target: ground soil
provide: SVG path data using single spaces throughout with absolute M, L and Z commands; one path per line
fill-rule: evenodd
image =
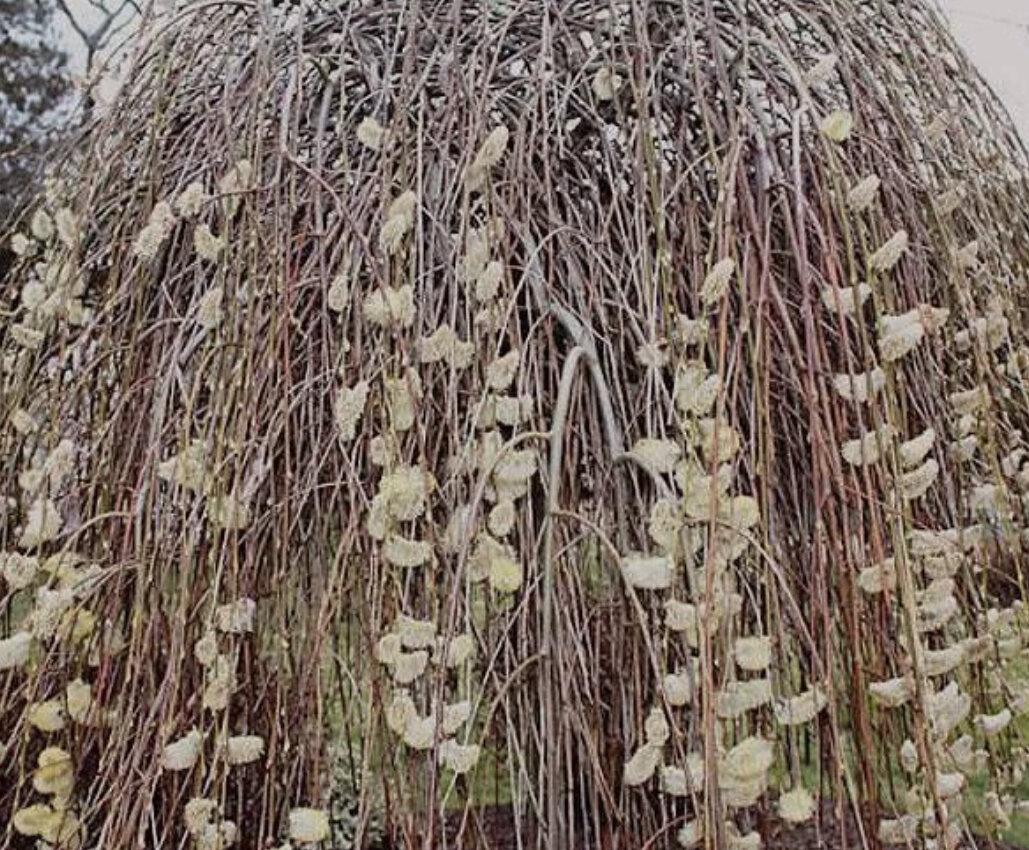
M 448 850 L 465 850 L 470 847 L 485 850 L 518 850 L 512 809 L 498 806 L 480 809 L 466 821 L 462 841 L 455 841 L 458 822 L 448 823 L 448 840 L 442 841 L 439 846 Z M 766 841 L 761 850 L 843 850 L 844 845 L 836 817 L 830 806 L 823 806 L 820 818 L 799 827 L 791 827 L 781 822 L 769 821 Z M 961 846 L 963 850 L 1020 850 L 1015 846 L 981 837 L 974 842 L 966 840 Z M 859 850 L 861 844 L 853 816 L 848 816 L 846 826 L 847 847 Z M 613 836 L 610 844 L 587 848 L 584 844 L 568 850 L 606 850 L 610 847 L 620 850 L 636 850 L 616 841 Z M 535 842 L 523 833 L 523 848 L 535 850 Z M 667 845 L 658 842 L 652 846 L 659 849 Z M 673 838 L 668 846 L 676 846 Z

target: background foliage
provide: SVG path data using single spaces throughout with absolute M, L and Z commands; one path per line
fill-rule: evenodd
M 26 190 L 34 169 L 38 166 L 40 152 L 46 148 L 51 133 L 55 131 L 62 104 L 69 90 L 65 55 L 54 43 L 55 12 L 48 0 L 0 0 L 0 222 L 13 212 L 17 197 Z

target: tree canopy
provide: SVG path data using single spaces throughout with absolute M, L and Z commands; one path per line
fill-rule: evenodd
M 94 113 L 15 236 L 19 257 L 0 296 L 0 720 L 0 815 L 14 846 L 261 849 L 323 842 L 340 822 L 333 801 L 356 788 L 351 847 L 368 847 L 375 817 L 393 847 L 780 847 L 780 827 L 814 821 L 820 847 L 955 846 L 969 833 L 1001 834 L 1029 809 L 1027 555 L 1029 522 L 1029 157 L 998 101 L 960 52 L 932 3 L 871 0 L 366 1 L 274 8 L 267 3 L 189 3 L 148 29 L 113 103 Z M 509 813 L 513 840 L 490 842 L 487 818 Z
M 33 170 L 33 164 L 50 135 L 55 115 L 60 108 L 69 89 L 65 55 L 54 42 L 54 9 L 47 0 L 26 3 L 21 0 L 0 0 L 0 221 L 12 212 Z

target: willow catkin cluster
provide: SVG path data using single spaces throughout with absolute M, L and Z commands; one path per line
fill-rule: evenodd
M 1025 155 L 1000 110 L 927 4 L 753 2 L 481 4 L 428 1 L 400 11 L 386 4 L 182 7 L 154 25 L 119 98 L 62 163 L 8 241 L 16 259 L 0 300 L 0 437 L 6 505 L 0 517 L 0 718 L 10 731 L 0 758 L 0 814 L 14 840 L 73 847 L 98 841 L 212 848 L 316 844 L 332 837 L 339 789 L 329 753 L 351 752 L 347 833 L 356 844 L 383 827 L 398 844 L 473 841 L 473 807 L 504 800 L 540 846 L 666 843 L 761 847 L 760 806 L 792 825 L 814 817 L 819 799 L 856 794 L 881 840 L 953 844 L 966 827 L 1002 832 L 1026 808 L 1017 797 L 1029 756 L 1017 733 L 1029 705 L 1022 564 L 1027 495 Z

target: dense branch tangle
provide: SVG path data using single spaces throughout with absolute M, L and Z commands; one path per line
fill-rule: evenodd
M 319 836 L 328 793 L 345 775 L 361 789 L 346 826 L 359 842 L 384 832 L 406 846 L 486 844 L 485 804 L 513 800 L 522 841 L 556 847 L 752 841 L 765 809 L 797 821 L 812 816 L 811 795 L 868 818 L 842 831 L 849 845 L 963 828 L 959 777 L 987 769 L 991 788 L 969 814 L 979 829 L 1003 825 L 1026 751 L 1003 715 L 1028 703 L 1012 659 L 1021 651 L 1021 523 L 1024 381 L 1025 154 L 1005 116 L 930 9 L 917 2 L 419 2 L 271 9 L 246 3 L 203 3 L 156 21 L 124 90 L 24 224 L 17 288 L 3 295 L 3 490 L 14 498 L 0 528 L 4 567 L 1 805 L 7 842 L 88 840 L 109 846 L 242 845 Z

